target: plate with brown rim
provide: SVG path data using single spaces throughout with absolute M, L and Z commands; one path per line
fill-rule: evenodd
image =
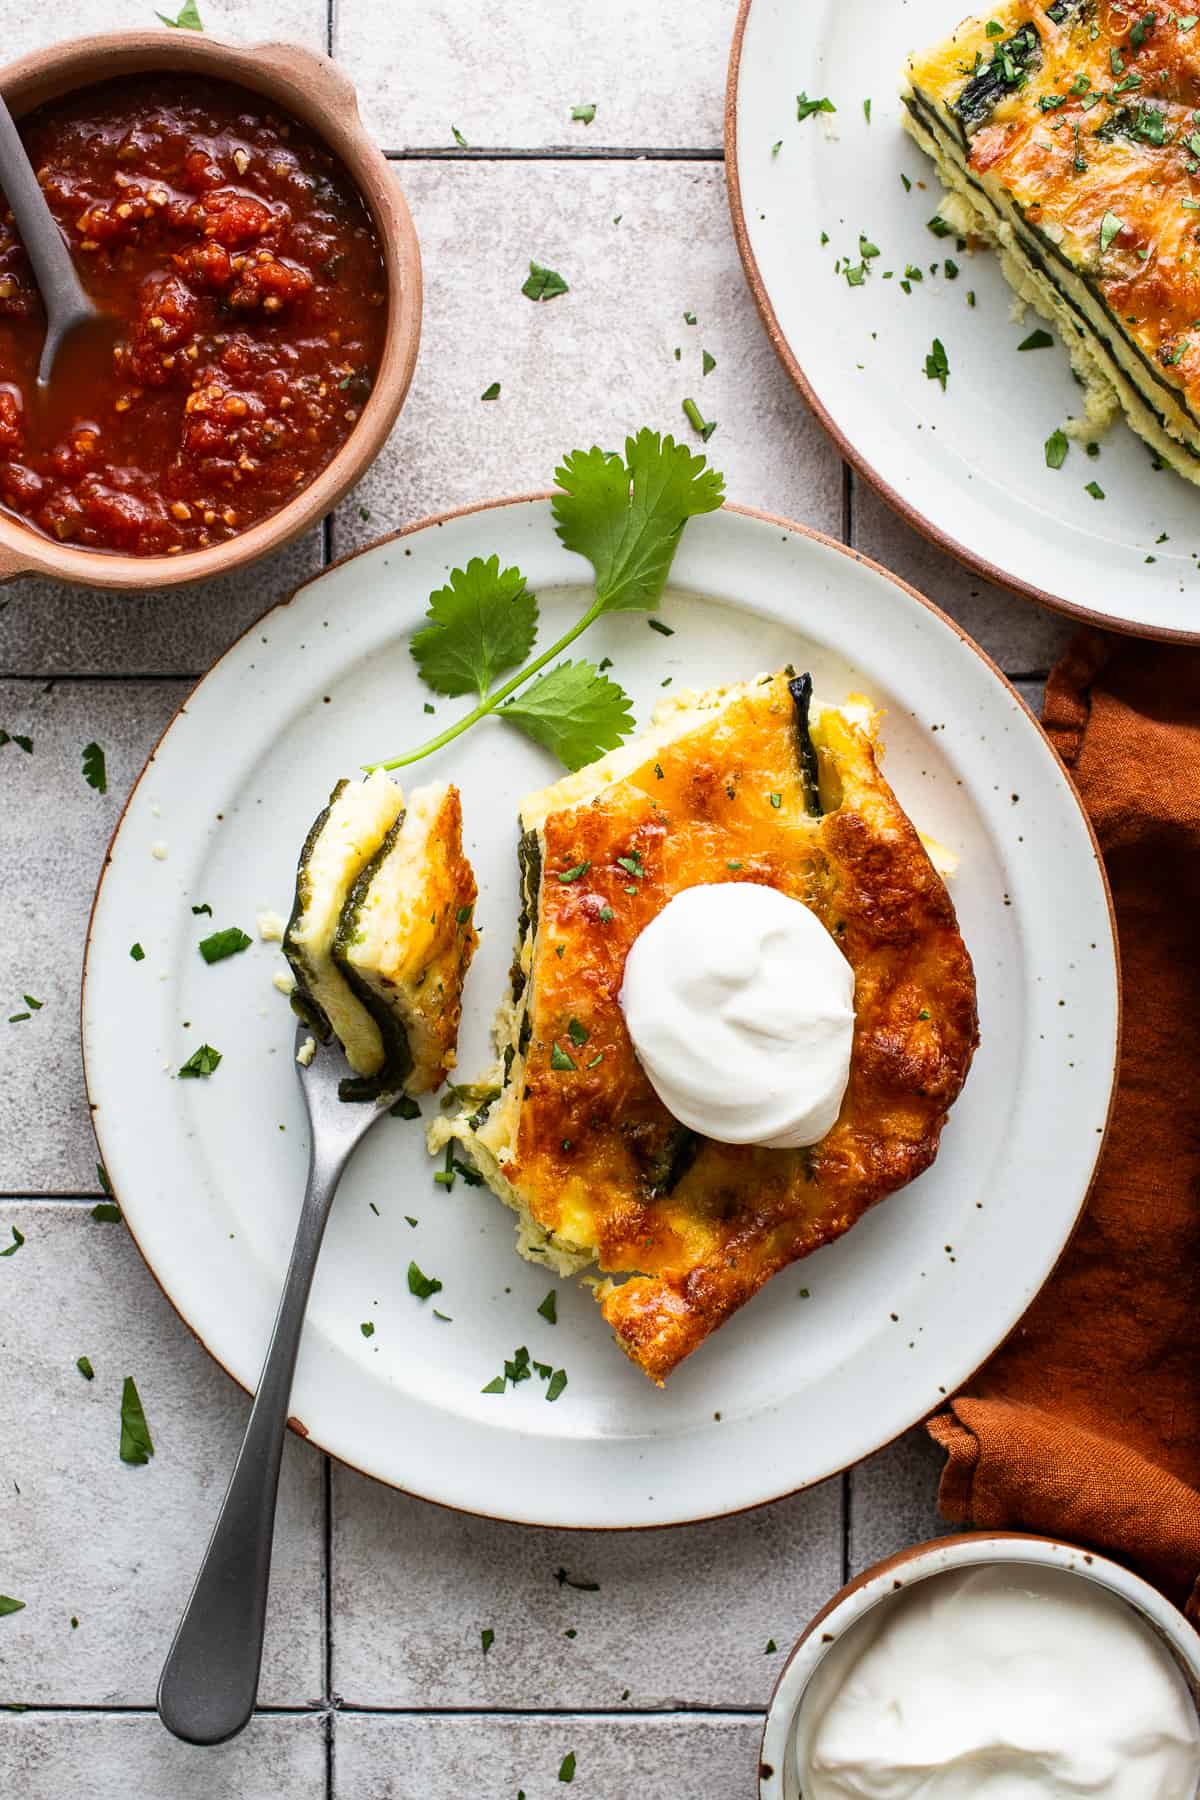
M 661 613 L 674 635 L 648 631 L 645 614 L 611 613 L 589 631 L 588 656 L 610 658 L 643 723 L 665 684 L 702 687 L 795 662 L 811 669 L 820 694 L 869 693 L 885 710 L 886 770 L 910 815 L 961 858 L 953 895 L 976 968 L 983 1041 L 933 1167 L 834 1244 L 780 1275 L 657 1390 L 615 1347 L 586 1286 L 556 1282 L 557 1324 L 538 1311 L 552 1278 L 515 1256 L 513 1216 L 480 1185 L 436 1186 L 420 1120 L 384 1119 L 360 1147 L 340 1188 L 314 1287 L 291 1403 L 295 1426 L 334 1455 L 394 1486 L 459 1508 L 547 1526 L 655 1526 L 732 1512 L 821 1480 L 890 1440 L 951 1392 L 1012 1328 L 1054 1265 L 1080 1212 L 1104 1136 L 1119 1035 L 1118 967 L 1105 876 L 1077 796 L 1036 721 L 992 665 L 951 622 L 892 576 L 800 526 L 727 507 L 686 527 Z M 531 496 L 426 522 L 334 566 L 261 618 L 196 687 L 151 756 L 122 817 L 98 889 L 87 950 L 82 1021 L 86 1074 L 101 1153 L 128 1224 L 164 1291 L 216 1359 L 246 1388 L 257 1380 L 303 1191 L 308 1142 L 277 943 L 260 942 L 210 967 L 197 952 L 202 936 L 288 906 L 298 847 L 334 780 L 435 730 L 408 646 L 432 590 L 476 554 L 518 565 L 538 597 L 547 639 L 579 615 L 590 571 L 556 539 L 548 498 Z M 488 1066 L 490 1018 L 504 986 L 517 917 L 516 802 L 556 773 L 547 754 L 494 717 L 449 745 L 425 766 L 460 785 L 483 941 L 467 982 L 459 1067 L 465 1080 Z M 518 1346 L 568 1375 L 553 1405 L 543 1382 L 485 1392 Z M 208 1080 L 178 1080 L 179 1067 L 205 1041 L 224 1059 Z M 408 1262 L 444 1284 L 431 1305 L 408 1292 Z M 442 724 L 461 703 L 436 701 Z
M 1179 641 L 1200 641 L 1200 490 L 1169 469 L 1156 466 L 1147 446 L 1121 422 L 1100 439 L 1094 455 L 1075 442 L 1060 469 L 1046 467 L 1045 440 L 1083 406 L 1061 343 L 1023 353 L 1018 348 L 1041 322 L 1031 311 L 1020 319 L 994 253 L 930 233 L 942 191 L 934 167 L 901 128 L 900 83 L 907 55 L 946 39 L 966 8 L 963 0 L 910 0 L 882 7 L 859 0 L 742 0 L 733 41 L 726 102 L 726 161 L 735 234 L 755 301 L 785 368 L 843 454 L 910 525 L 979 574 L 1053 608 L 1121 631 Z M 925 372 L 935 338 L 943 344 L 949 368 L 944 387 Z M 837 107 L 798 120 L 798 92 Z

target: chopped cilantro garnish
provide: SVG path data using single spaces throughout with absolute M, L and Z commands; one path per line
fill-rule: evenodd
M 959 273 L 959 266 L 952 258 L 946 257 L 943 262 L 943 269 L 946 279 L 953 280 L 957 278 Z
M 697 323 L 697 315 L 692 311 L 685 311 L 682 316 L 686 324 L 694 327 Z
M 481 1642 L 482 1652 L 485 1656 L 490 1649 L 495 1640 L 495 1633 L 493 1628 L 483 1628 L 481 1631 Z
M 1104 215 L 1101 224 L 1099 240 L 1099 247 L 1102 254 L 1108 249 L 1113 240 L 1125 227 L 1125 221 L 1113 211 L 1107 210 Z
M 26 1603 L 7 1595 L 0 1594 L 0 1617 L 11 1615 L 25 1608 Z
M 1056 470 L 1062 467 L 1069 449 L 1069 441 L 1065 433 L 1060 429 L 1056 429 L 1046 440 L 1044 448 L 1046 466 Z
M 691 426 L 706 443 L 717 429 L 717 421 L 706 421 L 693 398 L 688 397 L 683 400 L 682 409 Z
M 586 860 L 564 871 L 558 871 L 557 875 L 560 883 L 567 884 L 575 882 L 590 871 L 591 865 L 590 860 Z
M 530 272 L 521 289 L 522 294 L 534 302 L 544 302 L 569 292 L 568 282 L 555 270 L 541 266 L 531 259 L 529 267 Z
M 924 368 L 927 378 L 937 380 L 943 391 L 946 389 L 949 366 L 945 349 L 940 339 L 935 337 L 932 342 L 931 352 L 926 356 Z
M 772 1638 L 768 1638 L 764 1654 L 776 1654 L 778 1647 L 776 1641 Z
M 76 1360 L 76 1366 L 78 1371 L 86 1380 L 90 1381 L 94 1379 L 95 1370 L 88 1355 L 81 1355 Z
M 33 739 L 29 735 L 10 733 L 4 729 L 0 728 L 0 748 L 11 742 L 15 744 L 25 753 L 31 755 L 33 751 Z
M 464 135 L 456 125 L 451 124 L 451 132 L 456 144 L 461 148 L 465 149 L 470 147 Z
M 202 1044 L 179 1069 L 178 1074 L 181 1078 L 210 1077 L 222 1060 L 222 1054 L 210 1045 Z
M 985 28 L 986 34 L 989 38 L 999 38 L 1003 36 L 1004 28 L 998 20 L 994 19 L 988 21 Z
M 706 377 L 717 366 L 715 357 L 705 348 L 702 352 L 702 375 Z
M 16 1254 L 26 1241 L 24 1236 L 14 1224 L 11 1228 L 12 1241 L 0 1254 L 0 1258 L 10 1258 Z
M 145 952 L 140 942 L 135 942 L 130 948 L 129 954 L 132 960 L 139 962 L 145 959 Z
M 442 1290 L 443 1284 L 439 1279 L 425 1275 L 414 1261 L 410 1261 L 407 1277 L 409 1291 L 415 1297 L 423 1301 Z
M 1037 328 L 1026 337 L 1017 347 L 1019 351 L 1031 351 L 1052 346 L 1054 341 L 1052 335 L 1043 329 Z
M 589 125 L 593 121 L 597 111 L 595 103 L 585 103 L 571 106 L 571 120 Z
M 810 100 L 805 92 L 801 91 L 797 98 L 797 119 L 801 122 L 818 113 L 836 113 L 836 107 L 828 97 Z
M 901 171 L 900 178 L 906 192 L 910 192 L 912 187 L 912 181 Z
M 251 945 L 252 938 L 235 925 L 219 930 L 199 942 L 198 949 L 205 962 L 211 965 L 243 951 Z
M 86 783 L 102 795 L 107 793 L 107 781 L 105 753 L 100 745 L 93 741 L 86 745 L 82 753 L 82 770 Z
M 953 234 L 953 228 L 940 214 L 936 214 L 927 221 L 927 229 L 937 237 L 942 238 Z
M 576 1770 L 576 1756 L 574 1751 L 570 1751 L 563 1758 L 558 1771 L 558 1781 L 565 1783 L 573 1782 Z
M 558 1042 L 554 1041 L 552 1045 L 550 1063 L 551 1069 L 559 1071 L 575 1071 L 577 1066 L 569 1054 L 561 1048 Z
M 499 381 L 493 381 L 483 392 L 480 397 L 482 401 L 488 402 L 497 400 L 500 396 L 501 392 L 501 385 Z
M 549 1380 L 545 1397 L 548 1402 L 553 1402 L 558 1399 L 568 1384 L 567 1376 L 563 1369 L 555 1370 Z
M 1102 500 L 1106 497 L 1104 492 L 1097 482 L 1093 480 L 1086 484 L 1085 491 L 1092 497 L 1097 500 Z
M 156 16 L 162 23 L 170 28 L 203 32 L 204 28 L 197 7 L 196 0 L 185 0 L 179 13 L 174 19 L 156 10 Z
M 369 1321 L 365 1321 L 360 1324 L 360 1331 L 365 1340 L 373 1337 L 375 1330 L 375 1326 L 373 1322 Z
M 397 1117 L 409 1120 L 421 1117 L 420 1107 L 414 1099 L 407 1095 L 402 1095 L 389 1109 L 390 1116 Z
M 96 1222 L 121 1222 L 122 1216 L 120 1209 L 115 1201 L 96 1202 L 91 1211 L 91 1218 Z
M 568 1034 L 575 1045 L 581 1048 L 588 1040 L 589 1032 L 577 1018 L 572 1017 L 568 1025 Z
M 668 636 L 674 635 L 674 628 L 669 626 L 661 620 L 653 617 L 647 620 L 648 627 L 661 635 Z
M 487 1394 L 503 1394 L 506 1390 L 506 1382 L 504 1376 L 498 1376 L 491 1381 L 482 1388 L 481 1392 Z
M 871 124 L 871 110 L 872 102 L 870 98 L 865 98 L 862 104 L 864 117 L 867 123 Z
M 557 1301 L 556 1290 L 551 1289 L 536 1310 L 538 1313 L 552 1325 L 557 1324 Z
M 124 1379 L 120 1417 L 121 1425 L 119 1454 L 122 1461 L 137 1465 L 145 1465 L 154 1453 L 154 1449 L 142 1404 L 134 1378 L 127 1375 Z
M 600 909 L 597 915 L 598 921 L 602 923 L 606 923 L 610 922 L 614 915 L 611 907 L 607 905 L 603 905 Z

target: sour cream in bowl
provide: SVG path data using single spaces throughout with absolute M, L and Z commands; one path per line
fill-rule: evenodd
M 760 1800 L 1053 1800 L 1078 1793 L 1099 1800 L 1195 1800 L 1200 1793 L 1200 1638 L 1179 1612 L 1147 1583 L 1106 1559 L 1043 1537 L 974 1533 L 918 1546 L 870 1569 L 836 1596 L 802 1635 L 784 1668 L 768 1713 L 759 1768 Z

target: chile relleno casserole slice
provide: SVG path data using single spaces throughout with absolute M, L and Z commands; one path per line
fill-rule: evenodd
M 496 1025 L 499 1068 L 468 1109 L 433 1126 L 431 1148 L 455 1138 L 469 1150 L 492 1187 L 519 1215 L 518 1249 L 566 1276 L 593 1264 L 619 1280 L 598 1283 L 596 1296 L 624 1351 L 658 1382 L 775 1272 L 846 1231 L 875 1201 L 911 1180 L 933 1161 L 949 1107 L 961 1088 L 977 1040 L 974 978 L 946 888 L 876 764 L 870 708 L 811 708 L 809 679 L 787 672 L 661 705 L 647 734 L 522 803 L 520 849 L 523 902 L 509 996 Z M 680 1124 L 660 1102 L 634 1054 L 619 1000 L 626 956 L 637 935 L 676 893 L 701 884 L 734 881 L 772 886 L 814 910 L 856 973 L 855 1028 L 849 1082 L 836 1125 L 819 1144 L 795 1151 L 729 1146 L 700 1137 Z
M 1200 33 L 1196 17 L 1164 7 L 1119 9 L 1103 0 L 1055 0 L 1051 6 L 1008 0 L 993 11 L 964 22 L 943 45 L 909 60 L 902 96 L 907 129 L 934 159 L 950 200 L 941 209 L 951 226 L 995 244 L 1006 277 L 1017 293 L 1057 326 L 1087 391 L 1086 431 L 1094 435 L 1121 410 L 1159 456 L 1193 481 L 1200 481 Z
M 400 788 L 381 770 L 359 782 L 340 781 L 309 833 L 298 861 L 294 906 L 282 943 L 296 979 L 293 1007 L 323 1041 L 336 1034 L 356 1079 L 342 1084 L 343 1099 L 365 1099 L 402 1089 L 411 1095 L 437 1089 L 454 1063 L 464 979 L 479 938 L 474 923 L 475 877 L 462 849 L 460 796 L 456 787 L 441 782 L 413 792 L 406 805 Z

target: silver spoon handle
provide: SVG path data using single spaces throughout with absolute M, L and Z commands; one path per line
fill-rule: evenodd
M 158 1715 L 172 1734 L 192 1744 L 213 1745 L 231 1738 L 247 1724 L 255 1706 L 261 1662 L 279 1474 L 294 1369 L 313 1275 L 331 1205 L 350 1147 L 320 1152 L 314 1136 L 306 1193 L 270 1343 L 241 1448 L 198 1575 L 162 1671 L 157 1696 Z
M 23 246 L 32 266 L 48 317 L 56 324 L 58 338 L 74 324 L 94 315 L 95 309 L 83 290 L 68 248 L 49 207 L 7 104 L 0 98 L 0 185 L 17 225 Z

